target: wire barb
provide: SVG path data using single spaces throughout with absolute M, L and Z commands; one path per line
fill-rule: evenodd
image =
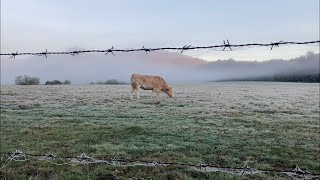
M 243 167 L 242 168 L 243 170 L 242 174 L 244 174 L 246 172 L 250 172 L 251 175 L 252 173 L 252 168 L 248 165 L 248 161 L 245 161 L 245 163 Z
M 184 45 L 182 48 L 181 52 L 179 53 L 182 54 L 184 50 L 188 50 L 191 46 L 192 45 Z
M 45 56 L 47 59 L 48 50 L 47 52 L 47 48 L 45 52 L 42 52 L 37 55 L 41 56 Z
M 48 160 L 53 160 L 56 156 L 52 153 L 50 153 L 44 158 Z
M 109 52 L 112 53 L 113 56 L 115 56 L 114 52 L 113 54 L 113 47 L 114 49 L 113 45 L 111 48 L 106 51 L 108 52 L 104 54 L 107 55 Z
M 195 166 L 201 170 L 203 168 L 207 167 L 208 165 L 201 162 L 199 164 L 195 164 L 197 165 Z
M 227 46 L 230 50 L 232 50 L 231 46 L 228 40 L 227 39 L 227 44 L 226 41 L 224 39 L 223 43 L 224 45 L 223 52 Z
M 73 56 L 78 55 L 79 55 L 79 51 L 73 51 L 69 53 Z
M 300 168 L 297 164 L 296 166 L 292 171 L 296 173 L 297 174 L 304 174 L 306 173 L 302 170 Z
M 18 51 L 15 53 L 11 53 L 11 57 L 8 58 L 11 58 L 15 59 L 15 56 L 19 55 L 18 52 Z
M 147 53 L 146 54 L 149 52 L 151 52 L 151 49 L 148 49 L 143 46 L 143 50 Z
M 81 155 L 77 157 L 78 161 L 81 161 L 79 162 L 83 161 L 91 159 L 91 158 L 84 153 L 81 154 Z
M 272 43 L 273 42 L 270 43 L 271 47 L 270 51 L 271 50 L 272 50 L 274 46 L 280 47 L 279 46 L 279 44 L 283 42 L 284 41 L 278 41 L 280 42 Z
M 16 149 L 12 154 L 12 157 L 19 157 L 24 156 L 24 153 L 21 151 Z

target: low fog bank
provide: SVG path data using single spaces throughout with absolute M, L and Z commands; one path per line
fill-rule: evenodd
M 61 80 L 69 80 L 74 84 L 89 84 L 90 82 L 105 81 L 111 79 L 115 79 L 125 82 L 129 82 L 132 73 L 159 75 L 162 76 L 169 82 L 190 82 L 215 81 L 252 78 L 273 76 L 280 73 L 285 74 L 302 74 L 319 73 L 319 54 L 309 53 L 303 56 L 289 60 L 273 60 L 261 62 L 251 61 L 221 60 L 213 62 L 209 62 L 176 53 L 171 53 L 164 51 L 159 51 L 146 54 L 141 52 L 137 53 L 120 53 L 115 56 L 111 55 L 95 54 L 82 54 L 74 56 L 58 55 L 47 56 L 48 58 L 34 56 L 26 57 L 16 57 L 16 59 L 1 58 L 1 84 L 13 84 L 16 76 L 23 75 L 35 76 L 40 78 L 42 84 L 47 81 L 56 79 Z
M 320 60 L 319 58 L 319 54 L 315 54 L 310 52 L 305 55 L 295 58 L 288 60 L 277 59 L 266 61 L 261 62 L 253 61 L 238 61 L 231 59 L 227 60 L 211 62 L 205 65 L 198 66 L 198 69 L 203 71 L 208 72 L 208 77 L 210 77 L 212 81 L 247 80 L 266 80 L 270 81 L 274 80 L 277 81 L 281 81 L 280 77 L 284 77 L 283 80 L 288 79 L 291 77 L 309 76 L 309 75 L 317 77 L 319 82 L 319 64 Z M 214 74 L 218 74 L 217 78 L 214 77 Z

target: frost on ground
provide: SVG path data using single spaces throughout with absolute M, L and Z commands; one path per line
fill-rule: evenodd
M 119 85 L 115 86 L 101 85 L 25 86 L 1 86 L 1 113 L 2 125 L 1 129 L 2 151 L 11 152 L 16 149 L 20 149 L 30 153 L 39 153 L 44 154 L 50 151 L 62 155 L 77 155 L 83 152 L 93 157 L 117 157 L 125 159 L 134 159 L 188 163 L 197 163 L 201 162 L 219 166 L 225 166 L 242 167 L 244 161 L 251 161 L 254 168 L 284 170 L 289 170 L 298 165 L 303 169 L 320 173 L 319 127 L 319 84 L 297 83 L 243 82 L 223 82 L 219 83 L 174 84 L 175 98 L 170 98 L 165 94 L 161 94 L 161 103 L 156 105 L 156 96 L 150 91 L 140 91 L 141 100 L 130 100 L 130 85 Z

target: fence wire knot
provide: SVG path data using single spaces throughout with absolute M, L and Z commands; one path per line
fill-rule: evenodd
M 14 58 L 15 60 L 15 56 L 19 55 L 18 54 L 18 50 L 16 53 L 11 53 L 11 54 L 10 58 Z
M 45 52 L 42 52 L 37 55 L 41 56 L 45 56 L 47 59 L 47 57 L 48 52 L 46 48 Z
M 117 165 L 117 166 L 122 164 L 120 163 L 122 162 L 120 162 L 118 157 L 113 157 L 112 156 L 111 161 L 113 165 Z
M 91 159 L 91 158 L 84 153 L 81 154 L 81 155 L 76 158 L 81 162 L 82 161 L 83 161 Z
M 184 45 L 182 48 L 181 52 L 179 53 L 182 54 L 184 50 L 188 50 L 191 46 L 192 45 Z
M 70 54 L 73 56 L 80 54 L 79 53 L 79 51 L 72 51 Z
M 113 56 L 115 56 L 114 52 L 113 54 L 113 47 L 114 49 L 113 45 L 111 48 L 106 51 L 108 52 L 104 54 L 107 55 L 108 53 L 112 53 Z
M 246 162 L 245 160 L 245 163 L 243 167 L 241 168 L 243 169 L 242 176 L 245 172 L 249 172 L 251 175 L 252 173 L 253 168 L 250 167 L 247 160 Z
M 278 41 L 280 42 L 272 43 L 273 42 L 270 43 L 271 47 L 270 51 L 271 50 L 272 50 L 274 46 L 280 47 L 279 46 L 279 44 L 283 42 L 284 41 Z
M 228 40 L 227 39 L 227 43 L 224 39 L 223 44 L 224 45 L 223 52 L 227 46 L 230 50 L 232 50 L 231 46 Z
M 13 153 L 12 156 L 13 158 L 18 157 L 24 157 L 25 156 L 23 152 L 21 151 L 16 149 Z
M 155 161 L 156 162 L 152 162 L 153 166 L 155 167 L 160 166 L 160 163 L 159 163 Z
M 45 158 L 45 159 L 52 160 L 56 157 L 53 153 L 49 153 Z
M 147 53 L 152 51 L 151 50 L 150 48 L 145 48 L 143 45 L 143 49 L 146 53 L 147 55 Z
M 208 166 L 208 164 L 205 164 L 200 162 L 199 164 L 196 164 L 196 168 L 197 166 L 200 170 L 201 169 L 204 167 L 204 168 Z
M 302 170 L 301 169 L 297 164 L 296 166 L 292 171 L 296 173 L 297 174 L 304 174 L 306 173 Z

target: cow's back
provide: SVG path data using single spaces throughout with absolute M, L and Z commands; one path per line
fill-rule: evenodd
M 154 87 L 161 86 L 163 85 L 164 79 L 159 76 L 142 75 L 138 74 L 133 74 L 131 77 L 131 81 L 132 85 L 137 85 L 145 87 L 149 89 Z

